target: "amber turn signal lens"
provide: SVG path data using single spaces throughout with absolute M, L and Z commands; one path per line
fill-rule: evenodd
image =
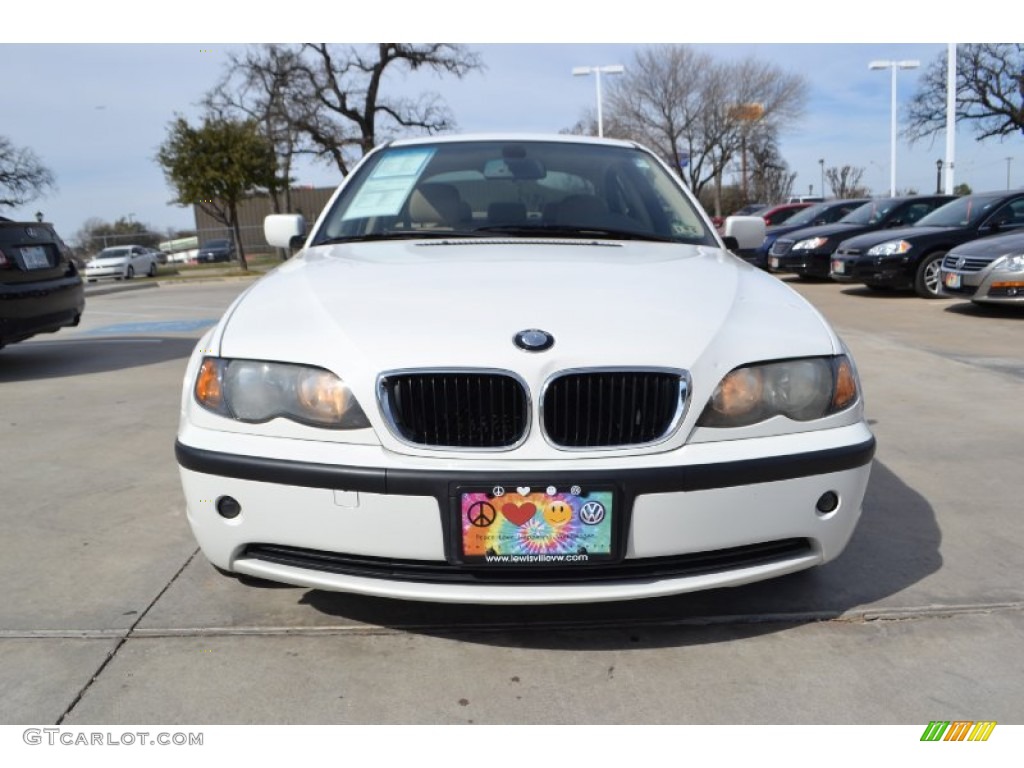
M 742 368 L 733 371 L 722 380 L 713 396 L 712 403 L 714 410 L 726 416 L 736 416 L 748 413 L 760 405 L 764 388 L 763 375 L 758 371 L 751 368 Z
M 218 361 L 213 358 L 204 358 L 196 380 L 195 391 L 196 399 L 203 405 L 211 410 L 220 411 L 223 407 L 223 396 Z
M 836 372 L 836 384 L 832 401 L 832 410 L 840 410 L 846 408 L 856 400 L 858 394 L 856 377 L 851 364 L 847 358 L 843 357 L 839 361 Z

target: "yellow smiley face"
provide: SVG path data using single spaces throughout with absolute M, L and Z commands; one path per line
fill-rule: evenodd
M 572 517 L 572 507 L 564 501 L 556 500 L 547 505 L 544 509 L 543 515 L 547 523 L 552 526 L 561 526 L 568 522 Z

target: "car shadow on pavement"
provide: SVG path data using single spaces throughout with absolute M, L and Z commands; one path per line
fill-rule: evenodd
M 196 339 L 188 337 L 111 336 L 107 337 L 81 337 L 17 344 L 0 350 L 0 382 L 38 380 L 107 372 L 145 366 L 188 357 L 196 345 Z
M 876 299 L 901 299 L 919 301 L 921 300 L 914 291 L 907 289 L 893 289 L 881 287 L 877 289 L 873 289 L 863 285 L 844 288 L 840 291 L 843 295 L 869 298 Z
M 357 622 L 433 636 L 457 636 L 463 640 L 499 646 L 588 649 L 677 646 L 718 642 L 736 637 L 767 634 L 798 625 L 845 616 L 857 618 L 941 568 L 941 536 L 931 504 L 881 463 L 875 461 L 860 522 L 846 550 L 838 559 L 822 567 L 750 585 L 648 600 L 572 605 L 509 606 L 434 604 L 375 598 L 316 590 L 307 591 L 299 601 L 323 613 Z
M 992 318 L 1012 320 L 1024 320 L 1024 304 L 1011 305 L 977 304 L 967 301 L 954 303 L 944 309 L 947 312 L 965 317 L 988 319 Z

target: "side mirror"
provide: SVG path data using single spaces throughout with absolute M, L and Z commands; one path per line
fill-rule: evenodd
M 306 224 L 303 216 L 295 214 L 274 214 L 266 217 L 264 221 L 264 235 L 269 245 L 280 248 L 291 248 L 296 249 L 301 248 L 305 241 L 306 233 Z
M 726 247 L 732 250 L 752 250 L 757 248 L 763 243 L 766 232 L 766 225 L 764 219 L 759 216 L 730 216 L 725 219 L 723 236 L 732 240 L 737 245 L 733 248 L 726 243 Z

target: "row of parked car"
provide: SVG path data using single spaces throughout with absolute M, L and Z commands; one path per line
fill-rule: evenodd
M 981 303 L 1024 303 L 1024 189 L 959 196 L 935 195 L 829 201 L 801 209 L 781 224 L 768 227 L 762 246 L 737 253 L 751 263 L 775 273 L 793 273 L 804 279 L 829 279 L 846 283 L 860 283 L 873 290 L 911 289 L 923 298 L 958 297 Z

